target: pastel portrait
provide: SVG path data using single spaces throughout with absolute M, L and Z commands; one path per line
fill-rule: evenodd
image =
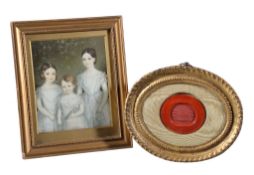
M 75 39 L 68 39 L 44 41 L 36 41 L 32 42 L 32 48 L 35 70 L 36 96 L 38 116 L 38 132 L 54 132 L 66 130 L 72 130 L 86 128 L 106 127 L 111 125 L 111 119 L 108 98 L 108 90 L 106 66 L 105 59 L 106 61 L 105 46 L 103 37 L 91 37 L 93 38 Z
M 132 146 L 131 138 L 124 121 L 124 108 L 128 90 L 125 62 L 122 23 L 122 19 L 119 15 L 114 17 L 102 17 L 94 18 L 54 20 L 13 22 L 12 27 L 13 43 L 15 59 L 18 99 L 23 157 L 26 158 L 101 150 L 128 147 Z

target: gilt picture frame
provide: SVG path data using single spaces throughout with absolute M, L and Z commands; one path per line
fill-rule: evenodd
M 135 140 L 145 149 L 149 152 L 163 159 L 180 162 L 193 162 L 206 160 L 212 158 L 221 154 L 229 148 L 234 142 L 238 136 L 242 126 L 243 114 L 242 106 L 239 97 L 232 87 L 223 79 L 217 75 L 204 69 L 192 66 L 188 63 L 184 63 L 179 65 L 161 68 L 147 74 L 142 77 L 133 87 L 130 91 L 126 100 L 125 117 L 127 125 Z
M 123 120 L 125 100 L 128 91 L 125 61 L 122 20 L 121 16 L 114 16 L 112 17 L 105 17 L 73 19 L 50 20 L 40 21 L 19 21 L 11 23 L 17 87 L 22 145 L 23 158 L 28 158 L 84 152 L 128 147 L 132 147 L 132 140 Z

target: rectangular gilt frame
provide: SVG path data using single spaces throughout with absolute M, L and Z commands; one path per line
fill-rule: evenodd
M 132 147 L 132 143 L 130 135 L 123 120 L 125 100 L 128 92 L 125 61 L 122 19 L 120 16 L 109 17 L 57 20 L 34 21 L 14 22 L 11 23 L 13 39 L 13 45 L 14 51 L 17 89 L 19 108 L 21 134 L 23 158 L 29 158 L 45 156 L 84 152 L 100 150 L 104 150 L 117 148 Z M 84 136 L 79 132 L 66 132 L 51 135 L 45 134 L 38 134 L 35 129 L 36 127 L 35 117 L 37 113 L 35 94 L 32 56 L 31 49 L 31 41 L 38 40 L 65 38 L 70 38 L 81 37 L 88 35 L 93 36 L 100 35 L 104 35 L 106 44 L 108 58 L 106 62 L 109 81 L 109 98 L 113 121 L 113 127 L 110 129 L 103 128 L 98 130 L 106 136 L 101 137 L 95 134 L 95 128 L 88 129 Z M 108 138 L 106 134 L 110 135 Z

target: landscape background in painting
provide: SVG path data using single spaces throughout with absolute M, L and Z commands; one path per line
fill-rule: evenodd
M 97 56 L 96 65 L 95 63 L 96 68 L 106 73 L 106 62 L 105 45 L 103 36 L 99 36 L 97 37 L 80 38 L 70 39 L 49 40 L 43 41 L 32 41 L 32 53 L 34 70 L 35 84 L 36 88 L 42 84 L 43 82 L 40 76 L 40 69 L 42 64 L 46 62 L 46 63 L 50 63 L 55 65 L 57 69 L 57 78 L 56 82 L 59 84 L 61 79 L 63 75 L 68 74 L 77 75 L 83 71 L 84 71 L 84 67 L 82 63 L 81 57 L 81 53 L 84 48 L 88 47 L 95 48 Z

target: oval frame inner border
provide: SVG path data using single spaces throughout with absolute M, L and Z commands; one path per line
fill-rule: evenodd
M 242 107 L 238 96 L 229 84 L 221 78 L 214 74 L 205 70 L 188 66 L 174 66 L 157 70 L 148 74 L 135 84 L 128 96 L 127 99 L 125 112 L 127 125 L 131 133 L 140 145 L 151 153 L 164 159 L 176 161 L 198 161 L 207 159 L 218 155 L 227 149 L 235 140 L 241 128 L 242 118 Z M 183 83 L 198 84 L 199 86 L 206 87 L 220 95 L 215 95 L 221 98 L 226 104 L 227 121 L 225 127 L 219 136 L 207 143 L 202 145 L 187 148 L 185 147 L 180 147 L 168 144 L 154 137 L 147 129 L 144 123 L 141 110 L 142 104 L 147 95 L 148 95 L 153 91 L 166 84 L 173 83 L 178 83 Z

